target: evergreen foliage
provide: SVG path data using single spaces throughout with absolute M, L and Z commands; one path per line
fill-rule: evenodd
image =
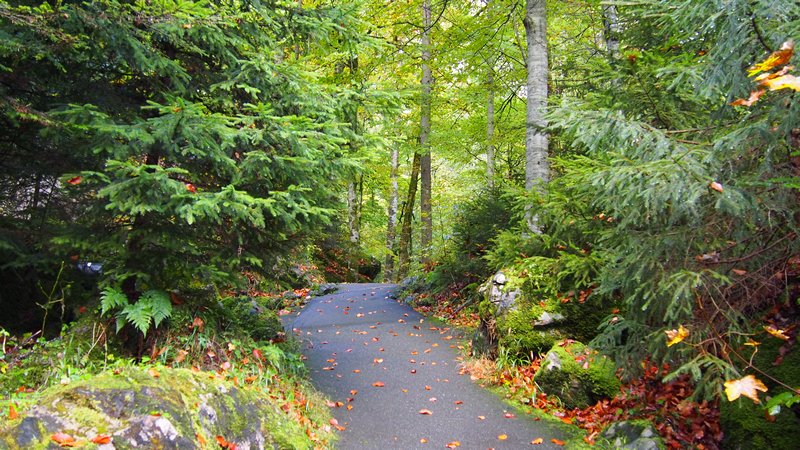
M 312 55 L 338 48 L 355 49 L 368 42 L 347 6 L 308 8 L 282 1 L 200 2 L 182 0 L 153 2 L 104 0 L 28 6 L 25 2 L 0 2 L 0 95 L 1 145 L 9 163 L 3 166 L 3 267 L 30 270 L 73 255 L 76 260 L 102 262 L 103 310 L 120 309 L 119 318 L 143 332 L 170 313 L 165 292 L 234 282 L 243 267 L 269 272 L 277 256 L 305 242 L 311 231 L 327 222 L 337 198 L 336 180 L 353 167 L 341 146 L 353 132 L 340 121 L 342 104 L 337 88 L 320 80 L 321 62 Z

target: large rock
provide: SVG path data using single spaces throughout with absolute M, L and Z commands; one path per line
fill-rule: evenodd
M 497 315 L 501 314 L 506 311 L 511 310 L 516 306 L 516 301 L 522 292 L 518 289 L 506 289 L 506 285 L 508 281 L 507 277 L 503 271 L 499 271 L 479 288 L 478 292 L 484 295 L 486 299 L 494 305 L 496 310 Z
M 661 438 L 655 431 L 652 425 L 646 421 L 623 421 L 612 424 L 603 432 L 603 436 L 608 440 L 615 449 L 650 450 L 659 450 L 667 448 Z
M 197 373 L 182 369 L 160 369 L 158 378 L 139 368 L 127 368 L 117 374 L 107 372 L 86 380 L 50 389 L 44 392 L 38 404 L 23 414 L 21 418 L 10 422 L 0 429 L 0 448 L 48 448 L 54 445 L 50 437 L 56 433 L 65 433 L 84 443 L 99 435 L 112 436 L 112 443 L 99 446 L 104 450 L 121 449 L 203 449 L 202 441 L 215 446 L 217 436 L 236 444 L 238 449 L 314 448 L 315 444 L 307 435 L 305 427 L 281 409 L 277 402 L 261 392 L 236 387 L 209 373 Z
M 586 407 L 595 403 L 600 399 L 614 397 L 620 391 L 620 382 L 615 373 L 615 366 L 612 361 L 578 342 L 561 342 L 553 346 L 546 356 L 539 369 L 534 376 L 534 380 L 537 384 L 546 394 L 558 396 L 566 409 Z

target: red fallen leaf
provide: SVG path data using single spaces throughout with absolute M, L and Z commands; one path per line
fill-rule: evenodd
M 67 184 L 68 183 L 72 185 L 77 185 L 81 183 L 82 182 L 82 178 L 81 176 L 77 176 L 67 180 Z
M 61 446 L 69 446 L 75 443 L 76 441 L 74 437 L 68 434 L 61 432 L 51 435 L 51 440 L 55 442 Z
M 185 186 L 188 191 L 192 193 L 196 193 L 197 190 L 195 186 L 191 183 L 185 183 Z
M 204 325 L 204 321 L 199 317 L 195 317 L 191 325 L 191 328 L 196 328 L 200 331 L 203 331 Z
M 529 443 L 532 445 L 539 445 L 543 443 L 543 438 L 536 438 Z
M 16 410 L 15 409 L 13 404 L 12 403 L 9 407 L 8 419 L 10 420 L 14 420 L 18 418 L 19 416 Z
M 262 352 L 258 349 L 253 349 L 252 353 L 255 358 L 259 360 L 263 360 L 263 356 Z
M 510 413 L 505 413 L 504 416 L 504 418 L 514 418 L 515 416 L 514 414 Z
M 110 443 L 112 439 L 111 436 L 107 435 L 100 434 L 91 439 L 91 442 L 97 444 L 106 444 Z
M 458 400 L 453 402 L 455 403 L 453 404 L 459 405 L 463 404 L 463 401 Z
M 566 442 L 558 439 L 552 438 L 551 441 L 553 443 L 560 446 L 564 446 Z
M 372 384 L 375 387 L 384 387 L 385 385 L 385 383 L 380 381 L 378 381 Z
M 412 374 L 416 374 L 417 370 L 416 372 L 416 369 L 411 369 L 410 372 Z
M 433 414 L 432 411 L 431 411 L 427 409 L 421 409 L 420 411 L 419 409 L 419 414 L 424 415 L 431 415 Z

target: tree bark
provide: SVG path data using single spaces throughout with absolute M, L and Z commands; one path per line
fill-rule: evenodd
M 418 181 L 421 163 L 421 156 L 416 152 L 413 159 L 411 177 L 409 185 L 407 198 L 403 207 L 401 231 L 399 245 L 399 254 L 398 269 L 396 279 L 399 280 L 406 277 L 408 273 L 411 252 L 412 250 L 412 221 Z
M 349 239 L 351 243 L 357 246 L 360 241 L 360 222 L 361 200 L 358 190 L 359 179 L 357 173 L 348 184 L 347 207 L 348 205 L 348 217 Z M 358 104 L 350 104 L 345 107 L 344 112 L 345 119 L 350 125 L 354 137 L 348 144 L 352 153 L 356 153 L 358 147 L 358 143 L 355 136 L 359 134 L 358 108 Z M 353 83 L 358 69 L 358 58 L 355 54 L 350 56 L 346 63 L 350 73 L 350 82 Z M 337 68 L 337 71 L 342 69 Z
M 620 28 L 616 5 L 607 5 L 602 7 L 603 12 L 604 38 L 609 57 L 614 60 L 619 54 L 620 43 L 619 40 Z
M 352 181 L 348 183 L 347 203 L 348 209 L 348 220 L 349 236 L 350 242 L 356 245 L 360 242 L 360 232 L 358 224 L 359 220 L 359 200 L 356 189 L 356 181 Z
M 433 81 L 430 65 L 431 53 L 430 44 L 431 12 L 431 0 L 423 0 L 422 10 L 423 14 L 423 30 L 421 39 L 422 53 L 422 73 L 421 85 L 422 89 L 421 104 L 420 136 L 419 140 L 421 149 L 420 162 L 421 187 L 420 200 L 422 232 L 421 237 L 421 262 L 425 263 L 429 260 L 432 242 L 432 177 L 431 158 L 429 138 L 431 127 L 431 92 Z
M 384 280 L 391 280 L 394 274 L 394 249 L 397 221 L 398 199 L 399 194 L 398 181 L 398 172 L 399 146 L 396 144 L 392 146 L 391 155 L 391 170 L 390 174 L 391 186 L 390 198 L 388 210 L 388 220 L 386 238 L 386 244 L 387 252 L 384 265 Z
M 487 126 L 486 167 L 487 185 L 490 189 L 494 188 L 495 170 L 495 148 L 494 144 L 495 124 L 495 111 L 494 88 L 494 70 L 490 65 L 487 80 L 488 89 L 487 104 Z
M 537 189 L 542 190 L 549 177 L 548 147 L 549 143 L 547 134 L 545 130 L 547 123 L 544 117 L 547 105 L 548 91 L 548 78 L 549 72 L 546 33 L 546 0 L 526 0 L 526 14 L 524 20 L 527 45 L 527 105 L 526 136 L 526 162 L 525 185 L 527 190 Z M 530 230 L 535 233 L 542 233 L 536 216 L 530 209 L 526 215 Z

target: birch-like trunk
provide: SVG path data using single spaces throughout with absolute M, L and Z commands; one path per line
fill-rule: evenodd
M 420 217 L 422 228 L 420 245 L 421 249 L 421 262 L 427 262 L 430 256 L 432 241 L 432 177 L 431 158 L 429 138 L 431 127 L 431 92 L 433 80 L 430 64 L 431 55 L 430 42 L 431 14 L 431 0 L 423 0 L 422 10 L 423 16 L 423 30 L 421 39 L 422 55 L 422 73 L 421 86 L 422 90 L 421 103 L 420 140 L 421 153 L 420 158 L 420 175 L 421 181 L 420 204 L 421 212 Z
M 348 213 L 348 225 L 350 237 L 350 242 L 357 245 L 360 241 L 359 220 L 359 216 L 360 204 L 355 180 L 348 183 L 347 199 Z
M 388 219 L 386 237 L 386 244 L 387 252 L 384 265 L 384 279 L 387 281 L 391 280 L 394 274 L 394 248 L 397 222 L 398 202 L 399 192 L 398 183 L 399 149 L 398 144 L 392 145 L 391 156 L 391 170 L 390 174 L 391 188 L 389 205 L 388 210 Z
M 620 43 L 619 38 L 620 28 L 616 5 L 607 5 L 602 7 L 603 13 L 604 34 L 604 38 L 609 57 L 613 59 L 619 55 Z
M 494 71 L 490 66 L 487 78 L 488 91 L 487 102 L 487 126 L 486 167 L 487 185 L 490 189 L 494 188 L 495 170 L 495 148 L 494 144 L 495 124 L 495 111 L 494 88 Z
M 547 123 L 544 116 L 546 110 L 548 94 L 548 58 L 546 34 L 546 0 L 526 0 L 526 14 L 524 20 L 527 45 L 527 109 L 526 132 L 526 162 L 525 183 L 526 189 L 531 190 L 535 188 L 542 189 L 549 178 L 548 147 L 549 143 L 547 134 L 545 130 Z M 527 215 L 529 228 L 535 233 L 541 233 L 536 215 L 529 211 Z

